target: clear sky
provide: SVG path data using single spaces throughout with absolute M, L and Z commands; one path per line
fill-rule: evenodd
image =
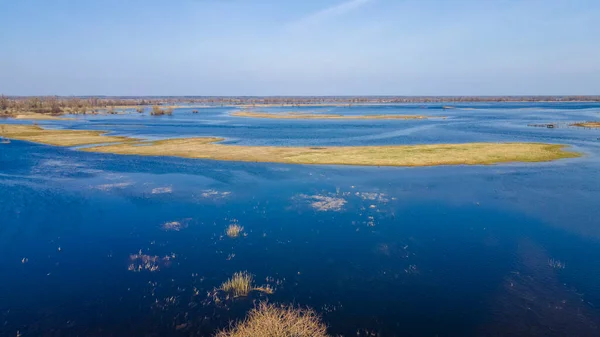
M 244 0 L 0 0 L 0 93 L 11 95 L 399 95 L 473 95 L 600 94 L 600 0 Z

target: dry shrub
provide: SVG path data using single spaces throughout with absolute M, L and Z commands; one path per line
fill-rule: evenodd
M 234 325 L 227 330 L 223 330 L 217 333 L 214 337 L 319 337 L 328 337 L 326 327 L 322 322 L 319 316 L 312 309 L 305 309 L 288 306 L 276 306 L 271 304 L 261 303 L 258 307 L 251 310 L 246 319 Z

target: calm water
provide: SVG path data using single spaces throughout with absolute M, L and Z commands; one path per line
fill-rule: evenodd
M 39 122 L 46 127 L 109 130 L 115 134 L 149 138 L 196 136 L 225 136 L 227 143 L 254 145 L 360 145 L 518 141 L 564 143 L 584 152 L 586 157 L 550 163 L 460 167 L 392 168 L 263 164 L 96 154 L 17 141 L 0 146 L 0 336 L 206 336 L 240 318 L 260 300 L 314 307 L 322 316 L 333 336 L 600 336 L 600 131 L 569 127 L 568 123 L 600 119 L 600 104 L 459 104 L 459 109 L 443 110 L 440 105 L 408 105 L 357 107 L 305 107 L 294 110 L 349 114 L 423 114 L 449 117 L 422 121 L 332 121 L 248 119 L 228 116 L 232 108 L 209 108 L 192 115 L 192 109 L 178 109 L 171 118 L 140 115 L 78 117 L 75 121 Z M 254 293 L 249 298 L 217 303 L 207 294 L 236 272 L 246 270 L 254 275 L 257 285 L 272 285 L 276 290 L 273 295 Z M 239 223 L 247 234 L 234 240 L 224 234 L 229 223 Z M 527 127 L 530 123 L 558 122 L 556 129 Z M 271 108 L 262 110 L 285 111 L 290 109 Z

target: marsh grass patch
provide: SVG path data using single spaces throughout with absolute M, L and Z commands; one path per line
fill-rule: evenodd
M 233 273 L 233 276 L 221 284 L 219 288 L 215 288 L 213 291 L 208 293 L 208 297 L 206 303 L 213 303 L 219 305 L 223 304 L 232 299 L 247 297 L 253 292 L 268 295 L 274 294 L 275 290 L 271 285 L 256 286 L 254 282 L 254 276 L 246 271 Z

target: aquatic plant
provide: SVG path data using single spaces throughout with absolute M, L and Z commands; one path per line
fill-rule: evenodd
M 214 337 L 322 337 L 327 337 L 327 327 L 322 323 L 321 319 L 316 312 L 308 308 L 305 309 L 288 306 L 276 306 L 272 304 L 261 303 L 255 308 L 250 311 L 246 319 L 237 323 L 229 328 L 218 332 Z
M 302 194 L 299 197 L 309 200 L 310 204 L 315 210 L 322 211 L 341 211 L 343 207 L 347 202 L 345 199 L 341 198 L 323 195 L 314 195 L 310 196 Z
M 229 279 L 221 285 L 220 289 L 228 293 L 233 294 L 234 297 L 245 297 L 254 289 L 253 284 L 253 276 L 245 271 L 243 272 L 237 272 Z
M 249 292 L 256 291 L 266 294 L 273 294 L 275 291 L 275 289 L 269 285 L 266 285 L 258 287 L 254 286 L 254 279 L 252 275 L 246 271 L 235 273 L 232 277 L 222 284 L 218 290 L 220 290 L 235 297 L 243 297 L 248 296 Z
M 231 238 L 236 238 L 243 232 L 244 228 L 236 223 L 233 223 L 229 225 L 226 231 L 227 236 Z
M 566 263 L 562 262 L 562 261 L 551 258 L 549 259 L 548 260 L 548 265 L 553 268 L 556 269 L 565 269 L 566 267 Z
M 159 187 L 157 188 L 153 188 L 151 192 L 153 194 L 159 194 L 172 193 L 173 190 L 172 187 Z
M 172 222 L 167 222 L 165 223 L 161 226 L 163 230 L 168 231 L 181 231 L 181 230 L 186 228 L 188 226 L 184 223 L 182 223 L 178 221 L 170 221 Z

